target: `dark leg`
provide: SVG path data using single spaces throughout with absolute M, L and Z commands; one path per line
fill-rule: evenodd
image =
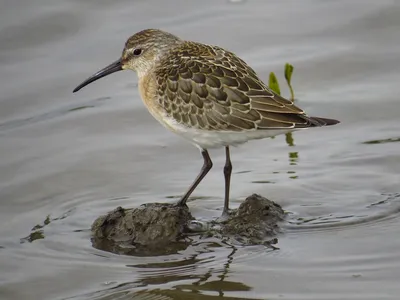
M 206 175 L 212 167 L 213 165 L 207 150 L 203 149 L 201 152 L 202 156 L 203 156 L 204 162 L 200 172 L 193 183 L 188 190 L 185 195 L 181 198 L 177 204 L 178 206 L 182 206 L 186 205 L 186 202 L 189 197 L 198 185 Z
M 231 174 L 232 170 L 232 166 L 230 158 L 230 151 L 228 146 L 225 147 L 226 153 L 226 162 L 223 170 L 225 179 L 225 195 L 224 206 L 222 216 L 227 216 L 228 214 L 229 208 L 229 204 L 230 184 Z

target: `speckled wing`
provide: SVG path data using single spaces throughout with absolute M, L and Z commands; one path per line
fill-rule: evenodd
M 162 61 L 157 69 L 158 101 L 166 113 L 179 123 L 189 127 L 214 131 L 231 131 L 303 128 L 313 126 L 320 126 L 317 120 L 307 117 L 302 110 L 295 106 L 291 101 L 287 100 L 272 92 L 257 76 L 254 70 L 234 54 L 218 47 L 205 45 L 192 42 L 185 42 L 179 47 L 175 49 Z

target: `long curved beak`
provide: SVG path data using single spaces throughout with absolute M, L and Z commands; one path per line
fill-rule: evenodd
M 106 67 L 102 69 L 93 75 L 91 76 L 79 85 L 73 90 L 74 93 L 78 91 L 87 85 L 99 79 L 115 72 L 123 70 L 122 65 L 121 59 L 118 59 L 118 60 L 114 62 Z

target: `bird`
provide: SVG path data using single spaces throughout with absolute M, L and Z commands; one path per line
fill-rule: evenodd
M 151 115 L 166 128 L 195 145 L 200 150 L 203 160 L 203 164 L 199 173 L 184 195 L 175 205 L 184 207 L 189 197 L 213 166 L 208 150 L 215 148 L 225 148 L 225 164 L 223 168 L 225 183 L 224 205 L 221 217 L 229 216 L 229 203 L 232 166 L 230 155 L 230 146 L 236 146 L 252 140 L 265 138 L 313 127 L 320 127 L 341 123 L 337 120 L 319 117 L 312 117 L 292 102 L 277 94 L 264 83 L 247 63 L 232 52 L 220 47 L 182 39 L 168 32 L 157 29 L 146 29 L 133 34 L 126 42 L 120 58 L 88 78 L 74 89 L 74 93 L 91 83 L 110 74 L 123 70 L 131 70 L 136 71 L 139 81 L 138 85 L 141 98 Z

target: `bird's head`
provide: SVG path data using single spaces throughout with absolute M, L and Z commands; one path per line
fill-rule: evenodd
M 123 50 L 121 57 L 116 61 L 92 75 L 73 90 L 76 92 L 85 86 L 99 79 L 115 72 L 128 69 L 136 71 L 139 77 L 139 78 L 147 74 L 154 66 L 163 54 L 181 42 L 179 38 L 169 33 L 155 29 L 146 29 L 135 34 L 128 39 Z

